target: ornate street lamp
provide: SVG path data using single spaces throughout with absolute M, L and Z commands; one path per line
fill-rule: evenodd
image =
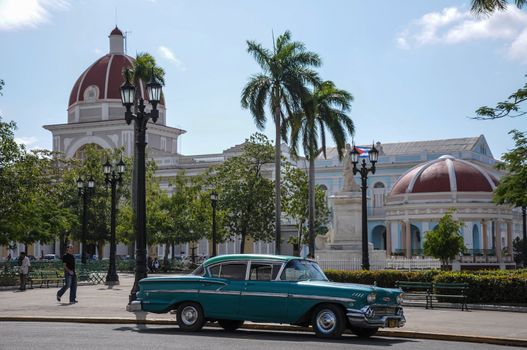
M 155 123 L 160 115 L 157 106 L 160 101 L 161 95 L 161 86 L 155 78 L 153 68 L 150 81 L 147 85 L 148 99 L 152 107 L 150 112 L 145 112 L 145 100 L 140 96 L 137 107 L 137 112 L 135 115 L 131 110 L 133 105 L 136 92 L 136 87 L 130 81 L 130 70 L 125 71 L 125 81 L 121 86 L 121 96 L 122 102 L 126 109 L 125 116 L 125 121 L 129 124 L 134 121 L 136 155 L 134 162 L 137 191 L 135 207 L 135 223 L 134 228 L 136 239 L 136 258 L 135 279 L 133 288 L 129 297 L 130 302 L 135 300 L 138 289 L 138 281 L 147 276 L 146 243 L 147 239 L 146 224 L 146 203 L 145 160 L 146 134 L 147 124 L 150 118 Z
M 367 201 L 366 197 L 367 183 L 367 177 L 369 172 L 375 175 L 375 163 L 377 162 L 379 153 L 373 144 L 372 147 L 369 151 L 369 160 L 371 164 L 371 168 L 367 168 L 366 159 L 362 159 L 360 170 L 357 166 L 360 154 L 354 144 L 351 153 L 351 160 L 353 164 L 353 175 L 360 173 L 361 178 L 362 202 L 362 268 L 365 270 L 369 270 L 370 266 L 368 252 L 368 243 L 367 220 Z
M 116 225 L 116 188 L 118 184 L 121 185 L 122 181 L 122 176 L 125 170 L 125 165 L 121 157 L 120 162 L 116 165 L 117 173 L 116 173 L 108 159 L 103 166 L 103 171 L 105 175 L 105 181 L 106 187 L 111 187 L 111 225 L 110 248 L 110 256 L 109 267 L 106 279 L 106 284 L 111 285 L 119 285 L 119 279 L 116 270 L 116 239 L 115 235 Z
M 82 225 L 81 238 L 81 260 L 82 264 L 86 264 L 86 255 L 85 251 L 86 245 L 87 218 L 87 208 L 89 199 L 94 190 L 95 183 L 91 175 L 87 181 L 84 181 L 80 176 L 76 182 L 78 191 L 79 198 L 81 196 L 83 203 Z
M 218 194 L 214 191 L 213 190 L 210 196 L 213 211 L 212 220 L 212 244 L 213 246 L 212 251 L 212 255 L 213 257 L 217 255 L 217 250 L 216 229 L 216 209 L 218 198 Z

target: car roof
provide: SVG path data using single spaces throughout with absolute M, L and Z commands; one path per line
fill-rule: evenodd
M 273 260 L 277 262 L 286 262 L 293 259 L 301 259 L 300 257 L 290 256 L 273 255 L 255 254 L 227 254 L 225 255 L 221 255 L 207 259 L 204 263 L 205 266 L 218 263 L 229 261 L 238 260 L 238 261 L 242 260 L 246 261 L 251 260 Z

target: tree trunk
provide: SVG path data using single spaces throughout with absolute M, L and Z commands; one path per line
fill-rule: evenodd
M 527 206 L 522 206 L 522 211 L 523 235 L 522 233 L 523 239 L 523 249 L 522 253 L 523 261 L 523 267 L 527 267 L 527 217 L 526 219 L 527 213 Z
M 240 254 L 244 254 L 245 250 L 245 238 L 247 233 L 245 228 L 243 228 L 242 231 L 241 235 L 240 250 Z
M 280 192 L 281 184 L 281 136 L 280 132 L 281 118 L 280 107 L 275 105 L 275 117 L 274 115 L 276 132 L 275 135 L 275 254 L 280 256 L 281 250 L 280 248 L 281 244 L 281 190 Z
M 310 156 L 309 163 L 308 186 L 308 215 L 309 237 L 309 257 L 313 259 L 315 256 L 315 161 L 313 156 Z

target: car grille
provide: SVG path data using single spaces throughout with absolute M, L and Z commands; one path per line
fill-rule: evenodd
M 373 306 L 372 308 L 374 312 L 375 317 L 379 317 L 387 315 L 396 315 L 397 313 L 397 307 L 389 307 L 377 306 Z

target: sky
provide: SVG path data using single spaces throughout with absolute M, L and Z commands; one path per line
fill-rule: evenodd
M 51 135 L 42 125 L 66 123 L 68 98 L 75 81 L 88 66 L 109 51 L 108 35 L 116 25 L 127 34 L 127 53 L 132 56 L 149 51 L 166 71 L 164 92 L 167 110 L 167 125 L 188 131 L 180 138 L 179 152 L 186 155 L 217 153 L 242 142 L 257 130 L 250 113 L 240 106 L 240 93 L 251 75 L 261 71 L 247 51 L 247 40 L 254 40 L 271 49 L 273 37 L 290 30 L 293 39 L 303 42 L 308 50 L 318 53 L 324 62 L 319 72 L 323 80 L 332 80 L 339 88 L 348 90 L 354 97 L 350 114 L 356 129 L 355 140 L 356 144 L 380 143 L 485 136 L 495 159 L 515 146 L 508 132 L 512 129 L 526 130 L 527 116 L 489 121 L 472 120 L 477 108 L 504 100 L 527 81 L 527 11 L 510 7 L 507 11 L 487 17 L 475 17 L 469 12 L 470 1 L 381 0 L 377 1 L 341 0 L 191 0 L 0 0 L 0 78 L 6 82 L 0 101 L 0 115 L 4 121 L 14 120 L 17 124 L 16 139 L 30 148 L 51 148 Z M 263 133 L 274 139 L 274 127 L 270 117 Z

